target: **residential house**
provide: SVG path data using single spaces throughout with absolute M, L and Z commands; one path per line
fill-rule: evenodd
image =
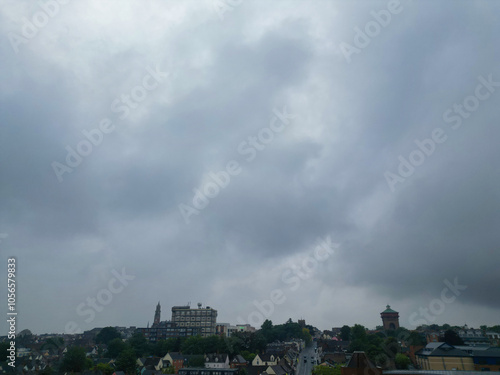
M 267 354 L 257 354 L 255 358 L 252 361 L 252 366 L 270 366 L 278 364 L 279 358 L 280 357 L 273 355 L 275 354 L 269 354 L 265 353 Z
M 239 370 L 240 369 L 230 368 L 184 368 L 180 369 L 178 374 L 181 375 L 237 375 Z
M 248 361 L 246 361 L 244 357 L 238 354 L 231 360 L 230 365 L 231 368 L 238 368 L 245 367 L 248 365 Z
M 205 356 L 205 367 L 208 368 L 230 368 L 229 356 L 226 354 L 209 354 Z
M 164 367 L 174 366 L 175 374 L 177 374 L 180 369 L 184 367 L 184 362 L 188 360 L 191 356 L 187 355 L 184 355 L 178 352 L 169 352 L 163 357 L 163 361 Z

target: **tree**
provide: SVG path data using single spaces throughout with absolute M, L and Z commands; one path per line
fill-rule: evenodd
M 109 357 L 114 359 L 117 358 L 122 351 L 130 347 L 131 346 L 124 342 L 119 338 L 115 338 L 108 343 L 107 350 L 107 354 Z
M 38 374 L 43 375 L 52 375 L 54 372 L 53 368 L 49 366 L 47 366 Z
M 136 374 L 137 366 L 137 362 L 136 364 L 137 358 L 135 353 L 132 348 L 128 348 L 123 351 L 119 355 L 116 362 L 117 370 L 122 371 L 126 373 L 131 375 Z
M 81 347 L 75 347 L 70 347 L 64 356 L 61 367 L 62 370 L 66 372 L 81 372 L 86 369 L 89 368 L 88 363 L 86 356 L 85 349 Z
M 322 366 L 318 365 L 313 367 L 312 374 L 315 375 L 341 375 L 341 367 L 340 365 L 330 366 Z
M 302 328 L 302 337 L 304 340 L 306 345 L 309 345 L 312 341 L 312 337 L 308 328 Z
M 138 332 L 136 332 L 127 342 L 134 350 L 137 357 L 141 357 L 146 354 L 148 354 L 151 350 L 150 346 L 148 342 L 142 333 Z
M 356 324 L 352 327 L 351 332 L 351 339 L 354 340 L 358 340 L 365 341 L 367 336 L 365 327 L 359 324 Z
M 445 342 L 451 345 L 464 345 L 464 343 L 463 341 L 455 331 L 450 329 L 450 330 L 445 331 L 444 336 L 444 342 Z
M 261 326 L 261 328 L 260 332 L 265 338 L 267 342 L 271 342 L 274 341 L 273 338 L 274 332 L 274 328 L 271 320 L 267 319 L 266 319 Z
M 351 329 L 349 326 L 345 325 L 341 328 L 340 333 L 340 337 L 342 341 L 349 341 L 350 339 Z
M 500 333 L 500 325 L 496 325 L 494 326 L 490 327 L 489 326 L 488 331 L 497 332 L 495 333 Z
M 116 330 L 116 328 L 108 326 L 104 328 L 96 335 L 95 339 L 96 343 L 102 343 L 107 345 L 110 341 L 117 338 L 121 339 L 122 335 Z
M 405 355 L 401 353 L 398 353 L 395 358 L 395 364 L 397 369 L 401 369 L 404 370 L 408 369 L 408 367 L 410 363 L 410 359 Z
M 189 367 L 205 367 L 205 359 L 203 355 L 197 355 L 189 359 L 188 364 Z
M 158 357 L 162 357 L 167 353 L 173 351 L 180 351 L 175 349 L 177 340 L 174 338 L 170 338 L 167 340 L 160 340 L 153 345 L 152 350 L 153 355 L 157 356 Z
M 256 355 L 255 353 L 252 353 L 246 350 L 245 350 L 240 353 L 241 355 L 246 361 L 251 362 L 252 362 Z
M 96 365 L 94 371 L 100 371 L 102 374 L 107 375 L 112 375 L 114 372 L 114 370 L 112 366 L 106 363 L 100 363 Z
M 416 331 L 412 331 L 409 336 L 408 341 L 410 345 L 417 346 L 424 346 L 426 345 L 426 341 L 424 337 L 417 332 Z
M 393 359 L 400 350 L 400 347 L 398 342 L 396 338 L 392 337 L 388 337 L 384 342 L 384 346 L 386 353 L 390 355 Z
M 170 366 L 165 368 L 164 368 L 161 370 L 163 374 L 175 374 L 175 368 L 174 366 Z

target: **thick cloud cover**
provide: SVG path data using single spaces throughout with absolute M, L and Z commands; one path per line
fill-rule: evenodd
M 156 303 L 160 299 L 165 320 L 172 305 L 202 302 L 219 310 L 218 321 L 234 323 L 245 320 L 278 288 L 283 296 L 268 317 L 275 322 L 301 318 L 322 329 L 357 323 L 375 328 L 387 303 L 400 312 L 402 325 L 412 329 L 420 307 L 431 307 L 426 323 L 500 324 L 499 234 L 500 221 L 498 123 L 499 83 L 476 90 L 482 79 L 500 82 L 498 38 L 500 4 L 494 1 L 458 2 L 402 1 L 386 26 L 375 28 L 374 14 L 396 2 L 296 1 L 106 1 L 69 2 L 55 7 L 53 1 L 2 0 L 0 10 L 1 55 L 0 120 L 0 224 L 2 265 L 13 255 L 17 258 L 18 330 L 27 328 L 36 333 L 64 332 L 69 321 L 82 330 L 109 325 L 144 326 L 152 319 Z M 193 206 L 194 189 L 202 189 L 233 160 L 239 170 L 205 207 L 185 220 L 179 205 Z M 74 149 L 107 118 L 110 130 L 72 170 L 57 177 L 52 162 L 66 164 L 67 147 Z M 438 303 L 446 281 L 467 285 L 452 303 Z M 401 157 L 419 164 L 403 178 L 387 183 L 387 172 L 397 175 Z M 120 292 L 110 293 L 110 281 L 123 269 L 133 277 Z M 310 262 L 320 241 L 337 244 L 318 262 Z M 437 132 L 441 141 L 421 154 L 415 142 L 430 138 Z M 356 47 L 357 28 L 375 33 L 366 47 Z M 98 298 L 93 320 L 88 312 L 87 298 Z M 52 4 L 51 16 L 43 16 L 41 4 Z M 27 22 L 35 23 L 36 35 L 24 38 L 23 32 L 33 32 Z M 455 103 L 465 105 L 462 116 L 453 113 Z M 290 115 L 284 126 L 276 116 L 284 111 Z M 260 136 L 269 143 L 252 144 L 251 138 Z M 346 43 L 358 49 L 346 58 Z M 0 290 L 0 299 L 6 301 L 6 286 Z M 282 131 L 261 130 L 281 125 Z

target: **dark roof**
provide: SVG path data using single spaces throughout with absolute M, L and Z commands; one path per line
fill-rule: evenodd
M 157 370 L 149 370 L 149 369 L 144 371 L 143 370 L 142 375 L 158 375 L 162 374 L 162 372 Z
M 244 357 L 239 354 L 235 356 L 232 361 L 234 363 L 241 363 L 239 364 L 247 363 L 247 362 Z
M 169 352 L 168 354 L 170 355 L 173 360 L 180 360 L 189 359 L 194 356 L 193 355 L 189 355 L 183 354 L 179 352 Z
M 273 365 L 271 366 L 270 366 L 276 375 L 285 375 L 286 373 L 286 371 L 281 367 L 283 366 L 277 365 Z
M 147 366 L 157 366 L 160 360 L 160 358 L 158 357 L 148 357 L 150 358 L 146 358 L 145 361 L 140 361 L 144 364 L 145 368 Z
M 500 348 L 499 348 L 492 347 L 485 350 L 474 350 L 473 348 L 473 356 L 476 357 L 491 357 L 500 358 Z
M 355 351 L 353 354 L 346 367 L 351 368 L 376 368 L 376 366 L 370 361 L 365 353 L 366 352 L 359 351 Z
M 253 366 L 250 364 L 247 368 L 248 375 L 258 375 L 263 373 L 268 367 L 267 365 L 257 366 Z
M 211 362 L 209 363 L 215 362 L 220 363 L 224 363 L 228 357 L 228 355 L 226 354 L 207 354 L 205 357 L 205 362 Z
M 423 348 L 416 353 L 416 355 L 425 356 L 453 357 L 470 357 L 471 355 L 465 351 L 458 349 L 451 345 L 443 342 L 434 342 L 428 344 Z

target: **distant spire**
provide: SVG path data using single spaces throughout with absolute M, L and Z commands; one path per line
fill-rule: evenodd
M 157 326 L 160 322 L 161 312 L 160 302 L 158 300 L 158 303 L 156 307 L 154 318 L 153 327 Z

